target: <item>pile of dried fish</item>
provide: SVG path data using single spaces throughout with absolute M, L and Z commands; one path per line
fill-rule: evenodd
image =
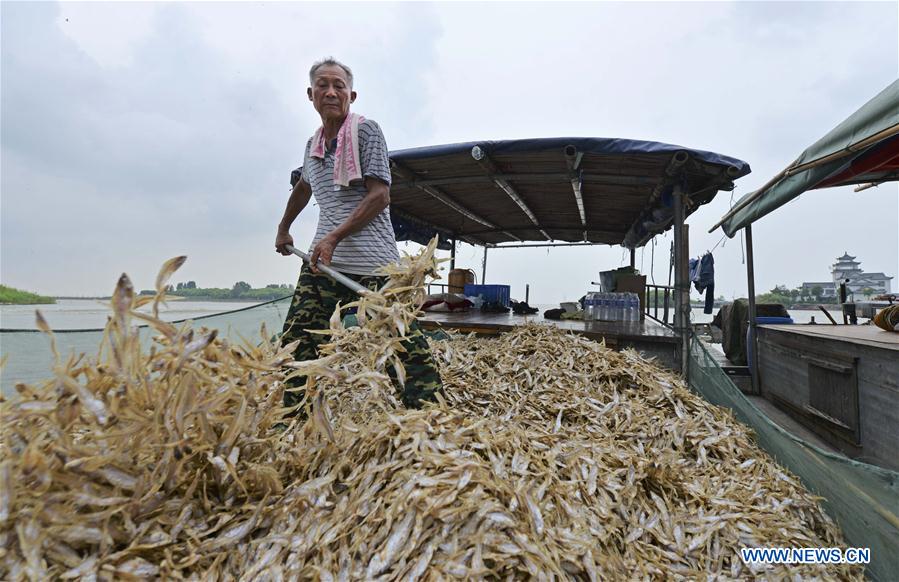
M 272 467 L 278 451 L 263 437 L 280 418 L 280 366 L 290 359 L 290 352 L 264 341 L 258 347 L 234 346 L 216 338 L 216 332 L 174 326 L 158 319 L 158 303 L 168 279 L 185 259 L 181 257 L 168 262 L 157 277 L 157 298 L 137 297 L 127 276 L 121 276 L 112 298 L 113 315 L 107 326 L 101 352 L 94 361 L 80 357 L 57 359 L 52 379 L 41 386 L 18 385 L 19 398 L 3 405 L 0 479 L 0 579 L 27 579 L 147 576 L 209 568 L 228 545 L 247 537 L 271 497 L 283 489 L 282 475 Z M 142 352 L 133 317 L 150 323 L 160 333 L 149 355 Z M 134 310 L 148 301 L 156 301 L 152 316 Z M 38 326 L 50 333 L 39 313 Z
M 424 278 L 436 269 L 432 246 L 418 257 L 404 257 L 385 289 L 356 301 L 361 327 L 344 329 L 338 315 L 331 321 L 331 340 L 318 361 L 289 364 L 290 374 L 306 375 L 307 420 L 279 428 L 281 395 L 290 351 L 268 341 L 264 329 L 260 345 L 232 345 L 210 332 L 171 325 L 133 311 L 142 302 L 124 276 L 118 283 L 104 347 L 96 359 L 58 359 L 53 379 L 41 386 L 20 386 L 17 401 L 3 404 L 0 473 L 0 579 L 88 578 L 369 579 L 471 577 L 620 579 L 772 576 L 860 577 L 861 569 L 847 566 L 745 566 L 737 553 L 741 546 L 841 546 L 840 534 L 806 490 L 753 444 L 745 427 L 685 389 L 680 380 L 630 352 L 617 353 L 597 343 L 541 326 L 530 326 L 494 339 L 463 337 L 432 343 L 446 386 L 441 401 L 422 410 L 403 410 L 387 372 L 405 378 L 397 356 L 414 315 Z M 138 316 L 160 332 L 153 350 L 142 354 L 130 321 Z M 167 263 L 157 280 L 158 300 L 180 259 Z

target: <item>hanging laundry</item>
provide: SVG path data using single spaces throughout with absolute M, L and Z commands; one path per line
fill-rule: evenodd
M 704 290 L 706 294 L 704 308 L 703 312 L 710 315 L 713 311 L 714 301 L 714 260 L 711 253 L 707 253 L 698 259 L 690 259 L 689 263 L 690 279 L 694 284 L 694 286 L 701 294 Z

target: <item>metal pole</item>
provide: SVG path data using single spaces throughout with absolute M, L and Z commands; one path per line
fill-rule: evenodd
M 453 236 L 452 241 L 452 246 L 450 260 L 450 268 L 451 270 L 455 269 L 456 255 L 456 248 L 457 242 L 455 236 Z
M 526 284 L 526 290 L 525 303 L 529 303 L 529 284 Z
M 758 364 L 759 360 L 758 346 L 756 328 L 756 309 L 753 254 L 752 233 L 751 224 L 744 227 L 746 238 L 747 276 L 749 311 L 749 323 L 751 342 L 750 348 L 753 355 L 750 372 L 751 374 L 752 392 L 757 395 L 761 394 L 760 389 L 759 368 Z
M 631 249 L 630 250 L 630 266 L 631 268 L 635 268 L 635 249 L 633 248 Z
M 493 248 L 509 249 L 526 248 L 549 247 L 575 247 L 598 246 L 603 245 L 608 243 L 578 242 L 580 243 L 553 243 L 531 244 L 511 244 L 493 245 Z
M 681 371 L 685 379 L 689 380 L 689 343 L 690 339 L 689 328 L 689 279 L 687 265 L 688 250 L 687 229 L 684 223 L 685 213 L 682 188 L 678 183 L 674 188 L 673 196 L 674 200 L 674 215 L 675 287 L 676 291 L 674 321 L 675 331 L 679 337 Z
M 488 247 L 484 245 L 484 252 L 482 262 L 482 271 L 481 284 L 485 284 L 486 273 L 487 255 Z
M 848 297 L 846 286 L 846 282 L 841 282 L 839 288 L 839 296 L 842 315 L 844 325 L 848 325 L 848 320 L 847 313 L 846 304 Z
M 682 249 L 681 253 L 682 261 L 679 267 L 681 270 L 681 278 L 683 282 L 683 290 L 680 296 L 679 303 L 679 307 L 682 312 L 683 331 L 682 342 L 682 363 L 685 367 L 684 372 L 685 379 L 689 380 L 689 367 L 690 345 L 692 334 L 690 295 L 690 289 L 691 285 L 689 269 L 689 261 L 690 257 L 689 244 L 689 225 L 685 223 L 683 226 Z
M 342 273 L 330 267 L 319 262 L 316 267 L 324 273 L 330 276 L 351 290 L 361 295 L 369 292 L 370 290 L 361 285 L 357 282 L 351 279 Z M 311 257 L 305 253 L 297 249 L 291 245 L 286 245 L 287 250 L 301 258 L 306 264 L 311 264 Z

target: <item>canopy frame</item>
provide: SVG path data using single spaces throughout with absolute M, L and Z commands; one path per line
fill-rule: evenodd
M 547 240 L 552 240 L 550 236 L 540 227 L 540 223 L 535 215 L 508 180 L 498 177 L 499 172 L 495 164 L 480 146 L 474 146 L 471 151 L 472 156 L 485 171 L 495 185 L 505 192 L 519 207 L 522 211 L 545 238 Z
M 717 154 L 651 142 L 601 138 L 544 138 L 527 140 L 481 141 L 390 152 L 392 170 L 391 209 L 398 209 L 437 230 L 478 245 L 532 242 L 587 242 L 636 248 L 673 225 L 672 190 L 675 182 L 680 182 L 687 200 L 687 214 L 709 201 L 720 190 L 732 190 L 733 180 L 750 172 L 745 162 Z M 424 191 L 426 198 L 414 195 Z

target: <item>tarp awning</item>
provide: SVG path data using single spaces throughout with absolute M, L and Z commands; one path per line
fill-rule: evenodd
M 470 142 L 393 151 L 390 155 L 392 167 L 391 211 L 397 237 L 422 237 L 425 229 L 474 244 L 489 245 L 527 241 L 550 241 L 622 244 L 633 249 L 673 224 L 672 189 L 679 183 L 687 199 L 687 214 L 711 200 L 719 190 L 733 190 L 733 181 L 751 172 L 747 162 L 715 153 L 648 141 L 601 138 L 543 138 L 515 140 Z
M 728 236 L 733 236 L 736 232 L 797 197 L 805 191 L 819 188 L 899 180 L 899 80 L 897 80 L 800 155 L 798 159 L 761 188 L 741 198 L 719 223 Z

